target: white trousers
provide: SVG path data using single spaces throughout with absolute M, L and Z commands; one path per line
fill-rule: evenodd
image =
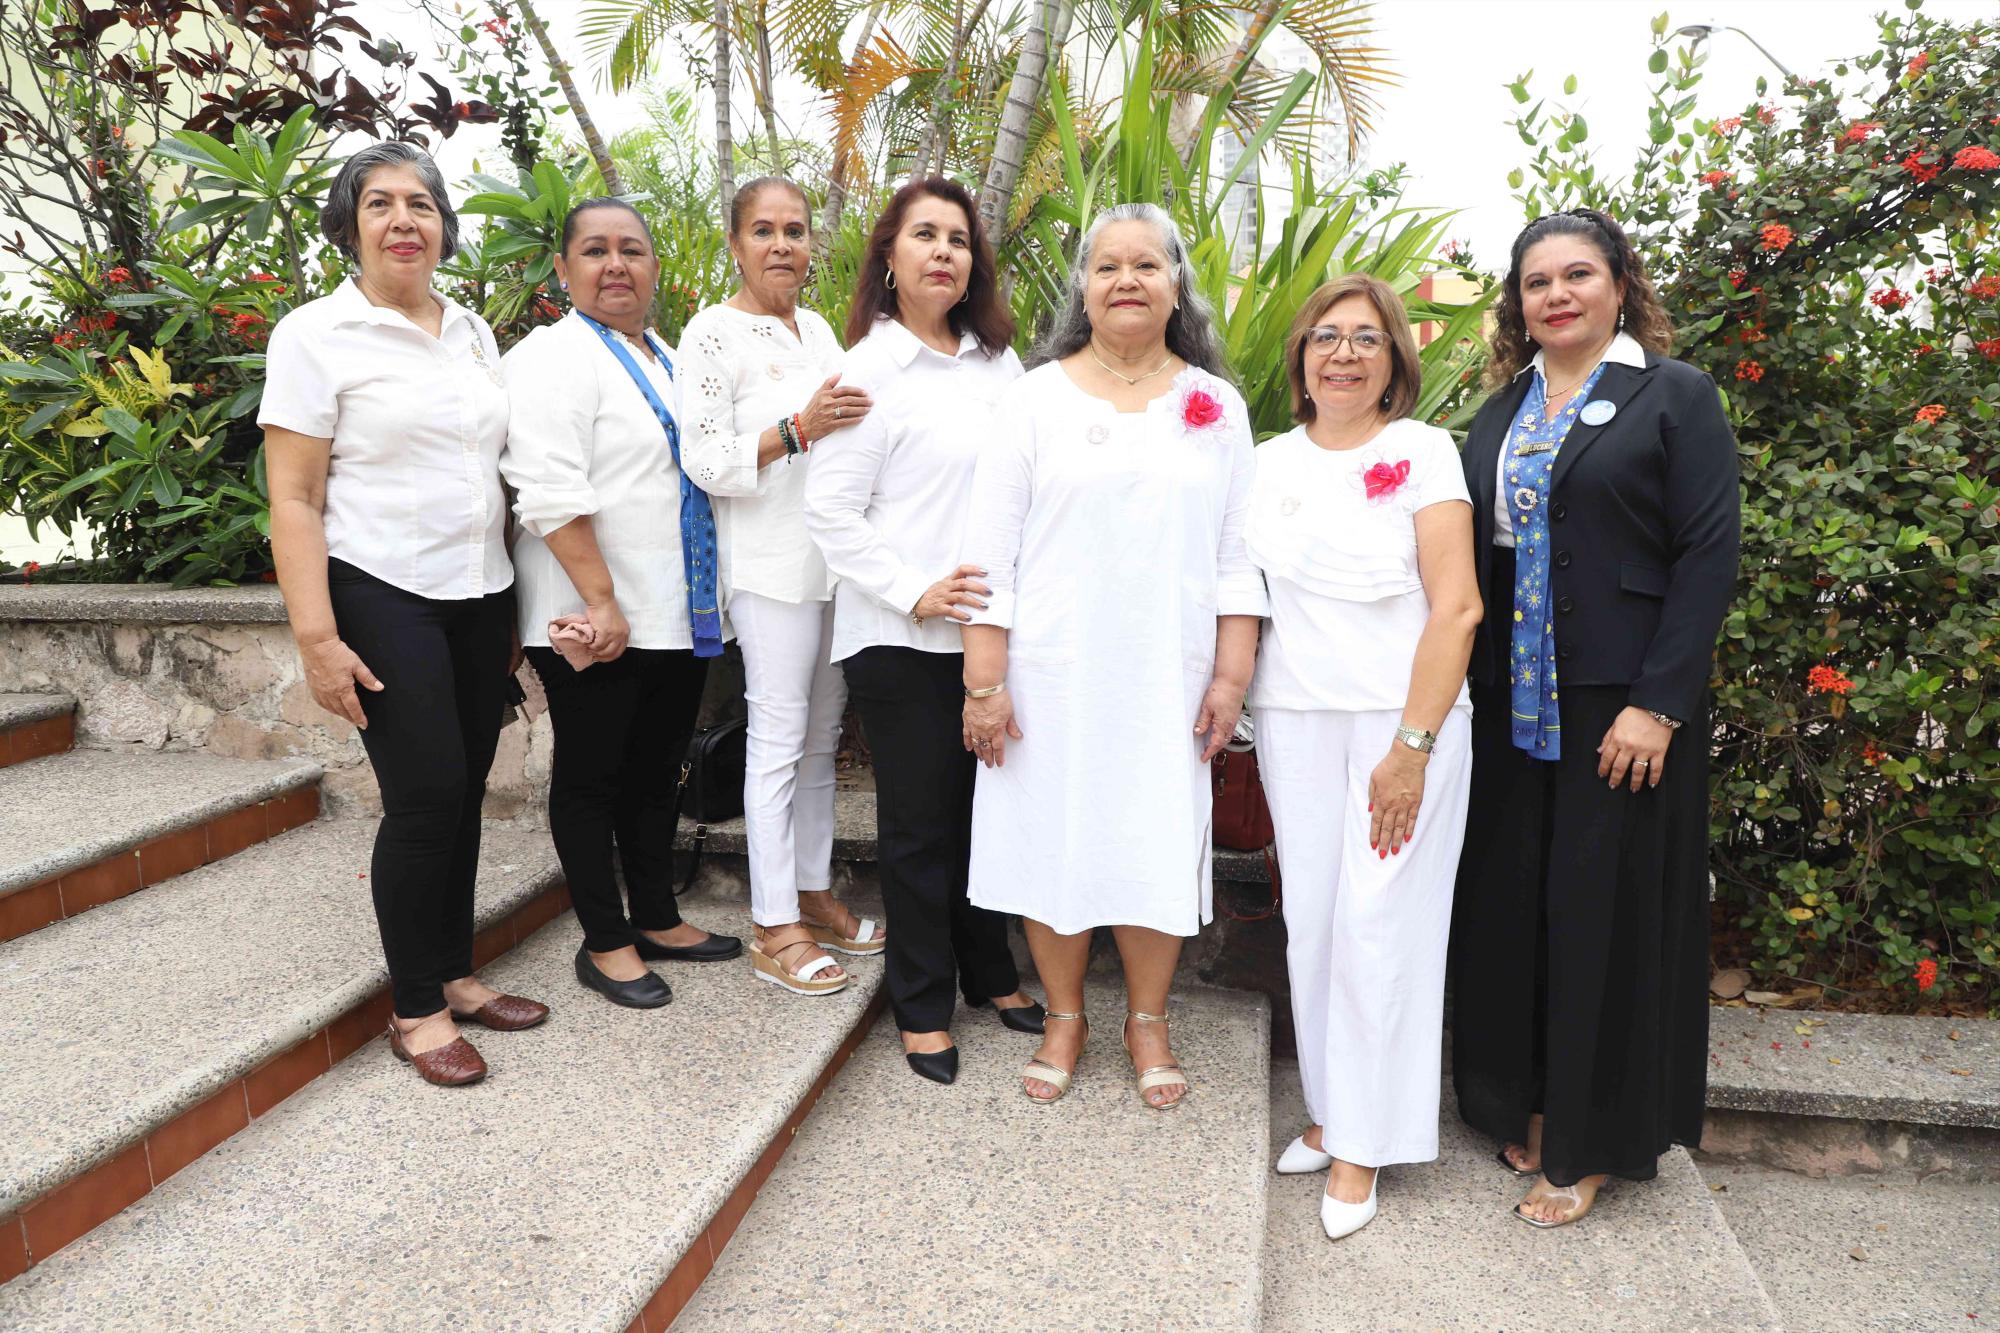
M 798 893 L 829 889 L 835 782 L 834 760 L 846 695 L 843 672 L 830 661 L 833 601 L 787 603 L 740 591 L 732 596 L 728 612 L 744 659 L 747 720 L 744 806 L 753 920 L 765 928 L 799 921 Z
M 1470 709 L 1461 707 L 1449 713 L 1424 774 L 1424 791 L 1412 839 L 1386 860 L 1369 843 L 1369 778 L 1393 742 L 1402 712 L 1255 710 L 1256 744 L 1261 776 L 1273 814 L 1282 876 L 1288 962 L 1301 1075 L 1308 1111 L 1323 1130 L 1324 1151 L 1352 1164 L 1372 1167 L 1434 1160 L 1438 1151 L 1443 992 L 1454 883 L 1467 817 L 1470 774 Z

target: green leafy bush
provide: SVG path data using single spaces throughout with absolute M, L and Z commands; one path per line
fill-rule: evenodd
M 1648 66 L 1659 78 L 1648 145 L 1630 177 L 1599 173 L 1584 155 L 1582 118 L 1536 105 L 1519 123 L 1537 153 L 1516 179 L 1531 214 L 1580 202 L 1606 207 L 1631 227 L 1681 333 L 1678 354 L 1710 371 L 1724 389 L 1741 444 L 1745 541 L 1738 599 L 1726 622 L 1716 664 L 1712 835 L 1723 945 L 1762 975 L 1886 989 L 1892 997 L 1992 1004 L 2000 974 L 2000 741 L 2000 654 L 2000 458 L 1993 429 L 2000 392 L 2000 264 L 1991 233 L 2000 205 L 2000 30 L 1989 24 L 1950 26 L 1916 14 L 1882 19 L 1880 49 L 1835 68 L 1833 79 L 1799 82 L 1713 123 L 1692 116 L 1699 57 L 1667 47 L 1662 15 Z

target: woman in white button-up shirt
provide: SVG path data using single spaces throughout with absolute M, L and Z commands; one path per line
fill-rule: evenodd
M 764 177 L 745 183 L 733 197 L 728 238 L 743 284 L 726 302 L 701 310 L 684 329 L 680 350 L 689 415 L 682 462 L 695 483 L 714 496 L 724 561 L 729 571 L 729 615 L 743 655 L 748 720 L 744 804 L 755 943 L 751 959 L 759 976 L 794 993 L 817 994 L 841 988 L 847 978 L 819 946 L 851 954 L 880 953 L 884 933 L 874 922 L 856 919 L 830 892 L 835 755 L 846 692 L 841 672 L 830 657 L 833 609 L 825 564 L 806 532 L 802 509 L 807 467 L 804 450 L 841 426 L 856 423 L 870 408 L 866 393 L 838 383 L 842 352 L 824 318 L 797 304 L 810 256 L 810 216 L 802 190 L 787 179 Z
M 721 651 L 720 619 L 704 596 L 717 632 L 697 649 L 683 513 L 683 481 L 659 406 L 678 425 L 680 390 L 670 351 L 647 326 L 660 270 L 650 234 L 638 210 L 618 199 L 580 201 L 564 221 L 556 272 L 575 309 L 563 320 L 530 333 L 504 358 L 512 415 L 500 467 L 513 491 L 520 524 L 515 544 L 522 643 L 546 690 L 556 736 L 549 802 L 550 827 L 584 936 L 573 966 L 581 983 L 627 1008 L 656 1008 L 671 1000 L 670 988 L 644 961 L 719 961 L 740 955 L 742 942 L 683 923 L 674 901 L 672 809 L 678 766 L 694 728 L 710 657 Z M 581 616 L 590 638 L 575 667 L 551 643 L 551 624 Z M 629 920 L 613 868 L 614 847 L 630 899 Z
M 842 666 L 874 758 L 881 888 L 890 926 L 885 979 L 909 1063 L 921 1075 L 949 1084 L 956 1075 L 957 1052 L 948 1035 L 957 989 L 976 1007 L 994 1002 L 1008 1027 L 1039 1033 L 1042 1009 L 1021 993 L 1003 915 L 973 906 L 965 895 L 976 762 L 963 746 L 960 722 L 963 607 L 983 606 L 977 571 L 960 565 L 959 552 L 976 459 L 999 401 L 1022 368 L 1008 344 L 1015 326 L 999 294 L 995 265 L 970 195 L 957 183 L 930 178 L 905 185 L 889 200 L 868 241 L 850 317 L 844 380 L 866 389 L 876 405 L 859 426 L 834 433 L 816 452 L 805 492 L 807 525 L 837 580 L 832 655 Z
M 509 418 L 494 339 L 482 319 L 431 290 L 434 268 L 457 249 L 457 223 L 434 163 L 411 145 L 383 142 L 349 158 L 329 191 L 321 226 L 356 270 L 335 292 L 291 311 L 273 330 L 259 420 L 265 431 L 273 555 L 309 686 L 321 707 L 357 725 L 380 784 L 383 810 L 369 879 L 394 994 L 389 1044 L 431 1083 L 460 1084 L 482 1079 L 487 1068 L 452 1020 L 510 1029 L 538 1024 L 548 1011 L 537 1003 L 499 994 L 472 977 L 473 903 L 483 794 L 502 719 L 514 616 L 498 461 Z

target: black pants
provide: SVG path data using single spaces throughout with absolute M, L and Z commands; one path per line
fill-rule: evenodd
M 529 647 L 526 651 L 545 688 L 554 729 L 555 747 L 549 801 L 551 831 L 588 949 L 603 954 L 633 943 L 635 930 L 668 930 L 681 923 L 674 897 L 672 799 L 702 697 L 708 661 L 681 650 L 629 649 L 614 661 L 574 671 L 553 648 Z M 630 923 L 612 870 L 615 845 L 630 899 Z
M 338 559 L 328 560 L 328 583 L 338 634 L 384 685 L 383 691 L 357 690 L 368 724 L 360 735 L 379 783 L 384 811 L 374 846 L 370 882 L 398 1017 L 422 1017 L 446 1007 L 441 984 L 472 973 L 473 913 L 484 792 L 502 723 L 514 611 L 513 590 L 467 600 L 433 600 L 405 591 Z
M 887 921 L 886 983 L 898 1028 L 912 1032 L 947 1031 L 954 1006 L 954 977 L 970 1002 L 1014 994 L 1020 980 L 1006 936 L 1006 915 L 971 905 L 966 895 L 976 759 L 961 746 L 962 655 L 874 645 L 843 662 L 850 699 L 859 713 L 874 759 L 877 788 L 878 867 Z

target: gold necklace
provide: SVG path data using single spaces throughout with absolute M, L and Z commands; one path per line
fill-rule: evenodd
M 1093 358 L 1103 370 L 1124 382 L 1129 386 L 1133 386 L 1162 372 L 1172 362 L 1173 356 L 1170 350 L 1165 358 L 1156 368 L 1135 377 L 1128 376 L 1110 366 L 1097 354 L 1093 339 L 1087 345 Z

